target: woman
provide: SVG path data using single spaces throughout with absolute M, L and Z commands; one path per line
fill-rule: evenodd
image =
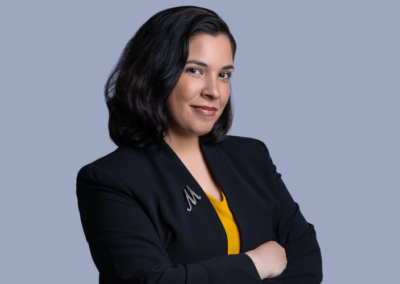
M 185 283 L 190 284 L 219 283 L 255 283 L 322 283 L 322 260 L 314 226 L 306 221 L 284 184 L 271 159 L 266 145 L 258 139 L 227 135 L 232 122 L 230 84 L 236 47 L 235 41 L 224 21 L 214 12 L 200 7 L 184 6 L 161 11 L 147 21 L 127 44 L 105 87 L 106 100 L 109 111 L 109 134 L 118 149 L 81 168 L 77 177 L 77 196 L 82 224 L 93 260 L 100 273 L 99 283 Z

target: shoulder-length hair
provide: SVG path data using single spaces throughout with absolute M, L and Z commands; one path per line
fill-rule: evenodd
M 128 145 L 138 147 L 144 147 L 156 143 L 160 143 L 168 131 L 166 107 L 166 101 L 178 80 L 185 66 L 188 56 L 190 39 L 198 34 L 209 34 L 215 36 L 222 34 L 226 35 L 230 40 L 232 48 L 233 60 L 236 52 L 236 43 L 226 23 L 214 12 L 208 9 L 194 6 L 181 6 L 164 10 L 157 13 L 144 23 L 126 45 L 116 65 L 109 76 L 104 88 L 105 98 L 109 113 L 109 120 L 108 127 L 111 140 L 118 146 Z M 233 117 L 233 110 L 230 95 L 228 102 L 223 112 L 209 133 L 199 137 L 201 143 L 217 143 L 227 138 L 226 134 L 232 125 Z

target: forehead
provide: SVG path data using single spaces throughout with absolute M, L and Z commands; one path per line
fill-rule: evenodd
M 189 43 L 189 53 L 188 60 L 197 60 L 202 61 L 209 65 L 225 65 L 233 63 L 231 43 L 229 39 L 226 35 L 221 34 L 215 37 L 211 35 L 207 34 L 199 34 L 192 38 Z

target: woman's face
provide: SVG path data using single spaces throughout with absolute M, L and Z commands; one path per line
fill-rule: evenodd
M 200 136 L 209 133 L 213 126 L 222 113 L 228 101 L 230 93 L 230 76 L 233 71 L 233 62 L 231 44 L 229 38 L 223 34 L 216 37 L 206 34 L 200 34 L 191 39 L 189 46 L 189 53 L 187 62 L 179 79 L 167 100 L 167 108 L 169 120 L 169 131 L 181 135 L 189 135 Z

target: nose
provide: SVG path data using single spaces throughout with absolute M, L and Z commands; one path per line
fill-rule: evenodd
M 208 76 L 205 81 L 205 85 L 202 92 L 202 96 L 210 97 L 210 98 L 214 99 L 218 99 L 220 96 L 219 84 L 218 79 L 213 76 Z

